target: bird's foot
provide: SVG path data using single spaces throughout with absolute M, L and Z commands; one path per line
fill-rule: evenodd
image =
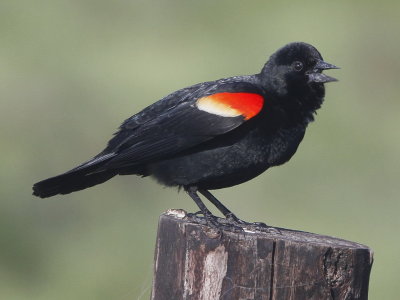
M 232 213 L 225 217 L 227 221 L 234 226 L 241 227 L 243 231 L 244 230 L 246 229 L 248 230 L 262 232 L 272 233 L 277 234 L 281 234 L 280 230 L 277 228 L 268 225 L 262 222 L 247 222 L 243 220 L 242 220 Z
M 242 232 L 244 231 L 243 226 L 231 222 L 226 219 L 217 217 L 212 214 L 204 214 L 203 212 L 199 211 L 195 213 L 188 213 L 187 216 L 192 219 L 199 223 L 209 226 L 212 230 L 216 231 L 221 232 L 221 230 L 235 232 Z
M 198 211 L 194 213 L 187 213 L 187 217 L 188 216 L 193 218 L 194 217 L 199 217 L 199 215 L 203 215 L 204 214 L 200 211 Z
M 268 225 L 262 222 L 248 222 L 241 219 L 232 213 L 226 216 L 226 218 L 220 218 L 210 213 L 204 213 L 199 211 L 194 213 L 188 213 L 187 216 L 192 219 L 201 224 L 209 226 L 213 231 L 220 233 L 221 230 L 235 232 L 243 232 L 247 231 L 260 232 L 264 232 L 276 234 L 281 234 L 279 229 Z

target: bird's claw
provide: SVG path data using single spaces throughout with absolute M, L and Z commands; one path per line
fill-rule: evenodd
M 217 217 L 211 214 L 205 214 L 200 211 L 195 213 L 188 213 L 187 215 L 188 217 L 196 220 L 196 221 L 208 226 L 215 231 L 227 231 L 239 233 L 247 231 L 258 232 L 263 232 L 277 234 L 281 234 L 279 229 L 268 225 L 262 222 L 247 222 L 238 218 L 233 214 L 227 215 L 225 219 Z M 204 218 L 200 217 L 201 214 Z
M 195 213 L 189 213 L 188 212 L 187 217 L 198 223 L 208 226 L 216 231 L 221 231 L 242 232 L 244 231 L 243 226 L 239 226 L 238 224 L 234 224 L 233 222 L 228 222 L 227 219 L 219 218 L 211 214 L 205 214 L 200 211 L 199 211 Z
M 238 218 L 233 214 L 229 214 L 226 218 L 228 222 L 234 226 L 242 228 L 242 232 L 246 229 L 253 231 L 262 232 L 272 233 L 277 234 L 281 234 L 280 230 L 277 228 L 268 225 L 262 222 L 247 222 Z
M 203 215 L 204 214 L 200 211 L 198 211 L 194 213 L 187 213 L 187 216 L 190 217 L 199 217 L 199 215 Z
M 230 222 L 226 222 L 226 219 L 222 219 L 217 217 L 213 215 L 205 215 L 208 225 L 209 225 L 214 228 L 220 230 L 235 232 L 243 232 L 244 230 L 242 226 L 237 226 L 239 225 Z

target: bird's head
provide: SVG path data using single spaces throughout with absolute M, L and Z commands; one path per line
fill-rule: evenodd
M 268 90 L 269 86 L 272 90 L 277 91 L 280 96 L 285 96 L 292 93 L 299 95 L 303 94 L 316 93 L 323 96 L 324 90 L 323 84 L 329 82 L 338 80 L 322 73 L 323 70 L 332 69 L 338 69 L 338 67 L 323 61 L 322 56 L 316 48 L 308 44 L 300 42 L 288 44 L 273 54 L 265 65 L 260 74 L 262 81 Z

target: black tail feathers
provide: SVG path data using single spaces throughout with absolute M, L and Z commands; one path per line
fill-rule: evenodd
M 66 194 L 93 186 L 104 182 L 115 176 L 118 172 L 112 170 L 102 169 L 100 168 L 114 156 L 110 155 L 106 157 L 97 157 L 92 160 L 81 165 L 63 174 L 40 181 L 33 186 L 33 195 L 43 198 L 50 197 L 59 194 Z

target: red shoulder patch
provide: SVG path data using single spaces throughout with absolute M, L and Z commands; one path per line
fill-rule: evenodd
M 203 97 L 197 100 L 196 104 L 199 109 L 207 112 L 213 114 L 219 115 L 225 117 L 234 117 L 242 115 L 246 120 L 250 119 L 256 115 L 260 112 L 262 108 L 264 103 L 264 99 L 261 95 L 253 93 L 234 93 L 224 92 L 222 93 L 218 93 Z

